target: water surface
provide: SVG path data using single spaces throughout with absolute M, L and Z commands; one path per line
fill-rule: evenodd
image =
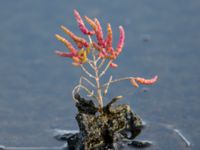
M 138 139 L 145 139 L 154 141 L 155 145 L 149 149 L 165 150 L 172 149 L 180 150 L 187 149 L 199 149 L 200 131 L 199 109 L 200 103 L 200 58 L 200 20 L 199 16 L 200 12 L 200 1 L 196 0 L 189 1 L 183 0 L 154 1 L 142 0 L 109 0 L 94 1 L 88 0 L 80 1 L 76 0 L 72 1 L 58 0 L 60 1 L 37 0 L 31 1 L 20 0 L 16 1 L 1 1 L 0 10 L 0 95 L 0 144 L 8 146 L 58 146 L 64 144 L 54 140 L 49 130 L 56 128 L 67 129 L 77 129 L 77 125 L 74 118 L 76 111 L 71 95 L 71 91 L 74 85 L 78 82 L 78 78 L 81 73 L 79 69 L 73 68 L 68 60 L 59 58 L 53 54 L 55 49 L 64 50 L 64 47 L 54 38 L 54 34 L 58 33 L 62 34 L 59 27 L 62 23 L 67 26 L 74 32 L 78 33 L 75 21 L 73 17 L 73 8 L 78 9 L 81 14 L 99 18 L 105 30 L 107 22 L 111 22 L 116 42 L 118 38 L 118 26 L 123 25 L 126 32 L 126 41 L 124 51 L 118 59 L 119 68 L 113 71 L 114 77 L 137 75 L 138 76 L 150 77 L 156 74 L 159 76 L 159 82 L 154 86 L 148 87 L 147 92 L 143 92 L 145 87 L 136 90 L 127 82 L 113 86 L 106 101 L 117 93 L 125 95 L 124 103 L 130 104 L 134 111 L 142 117 L 149 125 Z M 184 144 L 176 134 L 163 126 L 158 125 L 161 124 L 169 124 L 176 128 L 180 129 L 192 144 L 192 148 L 186 148 Z

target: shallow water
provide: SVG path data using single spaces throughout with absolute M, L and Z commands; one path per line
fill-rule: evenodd
M 70 2 L 62 0 L 57 1 L 37 0 L 31 1 L 20 0 L 16 1 L 2 1 L 0 7 L 0 77 L 0 145 L 13 146 L 58 146 L 63 144 L 53 139 L 49 130 L 56 128 L 77 130 L 77 125 L 74 118 L 76 111 L 71 98 L 71 91 L 73 87 L 78 81 L 78 77 L 82 71 L 71 66 L 69 61 L 56 57 L 53 52 L 56 49 L 64 50 L 64 48 L 54 37 L 54 33 L 61 33 L 59 26 L 63 24 L 78 33 L 73 15 L 73 9 L 76 8 L 81 14 L 99 18 L 105 28 L 107 22 L 111 22 L 114 32 L 116 42 L 118 36 L 117 25 L 124 25 L 126 33 L 126 44 L 123 52 L 116 62 L 120 64 L 120 67 L 113 71 L 114 77 L 135 75 L 139 76 L 150 77 L 156 74 L 159 76 L 159 81 L 155 86 L 145 87 L 135 90 L 127 82 L 113 86 L 108 98 L 112 98 L 116 93 L 125 95 L 124 103 L 129 103 L 136 113 L 150 124 L 138 138 L 150 140 L 154 141 L 155 145 L 147 149 L 167 150 L 172 149 L 180 150 L 187 149 L 200 149 L 200 129 L 199 110 L 200 102 L 200 65 L 200 49 L 200 20 L 199 16 L 200 12 L 200 0 L 187 1 L 175 0 L 162 1 L 156 0 L 152 1 L 144 0 L 109 0 L 94 1 L 88 0 L 81 1 L 75 0 Z M 177 135 L 164 127 L 160 126 L 159 124 L 169 124 L 183 132 L 186 137 L 191 141 L 192 145 L 190 148 L 186 148 L 184 144 Z

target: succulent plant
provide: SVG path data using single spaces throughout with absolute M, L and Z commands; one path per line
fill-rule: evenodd
M 100 23 L 97 18 L 92 19 L 84 15 L 85 21 L 91 26 L 91 30 L 87 28 L 82 18 L 77 10 L 74 10 L 74 15 L 77 22 L 78 26 L 81 31 L 87 38 L 80 37 L 76 35 L 66 27 L 62 25 L 61 28 L 75 43 L 76 47 L 70 42 L 65 38 L 57 34 L 54 36 L 68 48 L 69 52 L 55 51 L 56 54 L 60 56 L 65 57 L 72 59 L 72 65 L 82 68 L 83 72 L 89 77 L 81 76 L 80 81 L 78 85 L 73 89 L 72 95 L 74 100 L 77 101 L 74 95 L 80 91 L 80 89 L 84 90 L 89 96 L 94 98 L 98 103 L 98 111 L 101 112 L 103 111 L 103 97 L 107 94 L 109 86 L 114 83 L 125 80 L 129 80 L 132 85 L 137 88 L 139 87 L 139 84 L 148 85 L 154 84 L 158 79 L 157 75 L 150 79 L 147 79 L 139 77 L 126 77 L 115 79 L 111 76 L 106 83 L 101 83 L 101 79 L 106 72 L 110 68 L 114 68 L 118 67 L 118 64 L 114 63 L 123 50 L 125 38 L 125 32 L 123 27 L 119 25 L 119 40 L 115 49 L 113 46 L 113 37 L 111 25 L 108 22 L 107 27 L 107 33 L 106 37 L 104 37 L 102 28 Z M 91 87 L 86 87 L 83 83 L 83 81 L 87 82 Z M 89 71 L 88 67 L 92 67 L 91 68 L 93 72 Z

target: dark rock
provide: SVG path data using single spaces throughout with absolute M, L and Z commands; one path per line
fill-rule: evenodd
M 148 147 L 152 145 L 152 143 L 148 141 L 133 141 L 127 145 L 139 148 L 144 148 Z
M 132 112 L 130 106 L 124 104 L 115 106 L 116 107 L 111 107 L 112 104 L 118 100 L 118 98 L 114 98 L 108 105 L 104 107 L 102 113 L 97 113 L 97 109 L 92 101 L 93 100 L 86 100 L 80 97 L 80 95 L 76 94 L 75 97 L 77 100 L 76 106 L 78 109 L 78 113 L 76 116 L 76 120 L 77 120 L 80 132 L 75 134 L 62 135 L 64 136 L 62 137 L 67 139 L 68 145 L 68 149 L 71 150 L 113 150 L 120 149 L 128 145 L 138 147 L 142 147 L 149 144 L 142 142 L 137 141 L 135 142 L 133 141 L 135 137 L 139 135 L 141 131 L 143 126 L 142 121 L 139 116 Z
M 86 100 L 82 98 L 81 98 L 79 94 L 76 94 L 75 97 L 78 101 L 78 103 L 76 103 L 76 107 L 77 107 L 79 113 L 89 114 L 94 115 L 98 110 L 95 106 L 95 105 L 92 100 Z

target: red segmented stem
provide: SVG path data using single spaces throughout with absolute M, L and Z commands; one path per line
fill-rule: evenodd
M 92 35 L 94 34 L 94 31 L 89 31 L 85 25 L 78 11 L 76 10 L 74 10 L 74 15 L 78 24 L 79 27 L 83 34 Z
M 63 57 L 67 57 L 72 58 L 74 56 L 76 56 L 72 53 L 70 53 L 62 52 L 57 50 L 55 51 L 56 55 Z
M 96 32 L 95 30 L 97 39 L 99 45 L 103 47 L 104 49 L 105 47 L 105 43 L 103 37 L 103 33 L 101 25 L 97 18 L 94 19 L 94 20 L 97 27 L 97 28 Z
M 97 18 L 94 19 L 94 21 L 88 17 L 86 15 L 85 18 L 87 22 L 88 22 L 95 32 L 98 44 L 100 46 L 103 48 L 105 48 L 105 43 L 103 39 L 103 34 L 101 26 Z
M 84 16 L 85 19 L 92 28 L 94 31 L 95 33 L 97 29 L 97 27 L 94 21 L 87 16 Z
M 141 84 L 148 85 L 154 84 L 158 79 L 158 78 L 157 74 L 156 76 L 152 77 L 154 78 L 148 79 L 137 77 L 135 78 L 135 82 L 136 81 Z
M 107 27 L 107 32 L 106 45 L 106 49 L 109 50 L 112 48 L 112 40 L 113 38 L 112 33 L 112 29 L 110 24 L 108 24 Z
M 65 45 L 69 50 L 71 53 L 76 54 L 77 52 L 77 51 L 70 42 L 63 37 L 57 34 L 56 35 L 55 34 L 56 38 L 64 44 L 65 44 Z
M 80 37 L 77 36 L 73 33 L 66 27 L 62 25 L 61 28 L 62 30 L 74 40 L 77 45 L 78 48 L 82 48 L 82 46 L 88 47 L 89 46 L 88 42 L 84 39 Z
M 120 54 L 123 48 L 124 44 L 125 36 L 125 32 L 123 27 L 121 26 L 119 26 L 120 35 L 118 43 L 116 50 L 118 56 Z
M 100 46 L 95 42 L 92 43 L 92 44 L 95 49 L 101 52 L 102 50 L 103 52 L 103 48 Z
M 104 49 L 103 52 L 102 50 L 99 54 L 99 57 L 104 58 L 109 58 L 109 56 L 105 51 Z

